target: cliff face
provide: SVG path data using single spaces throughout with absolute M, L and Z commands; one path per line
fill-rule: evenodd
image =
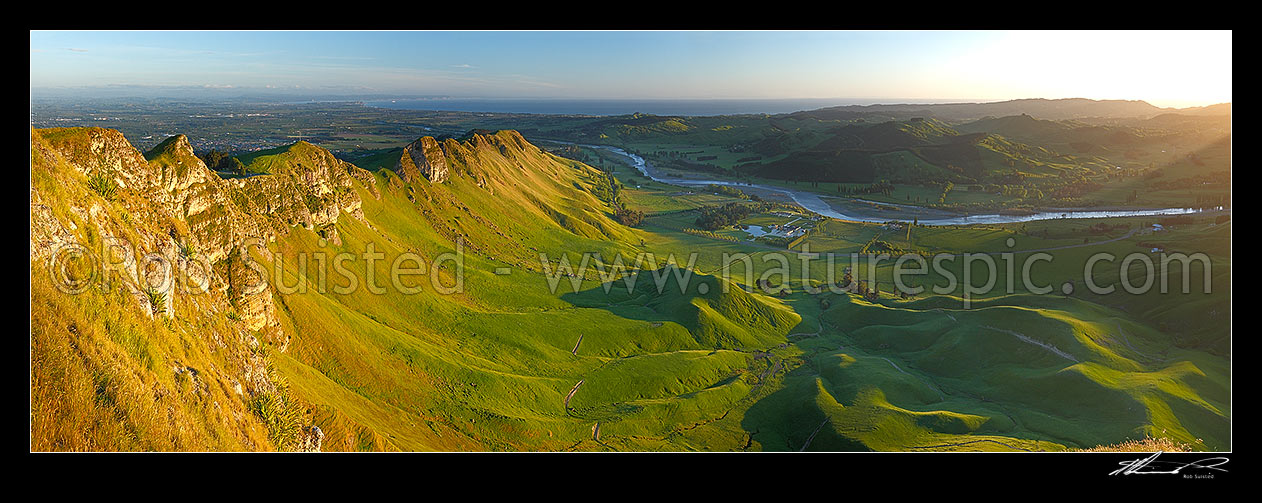
M 195 335 L 210 353 L 189 355 L 189 349 L 171 352 L 156 350 L 145 355 L 158 368 L 174 368 L 177 381 L 193 375 L 203 387 L 214 381 L 230 392 L 250 398 L 277 392 L 259 352 L 259 338 L 284 352 L 290 338 L 278 321 L 272 289 L 258 271 L 271 257 L 267 245 L 299 224 L 337 242 L 335 223 L 341 218 L 362 218 L 361 202 L 352 186 L 376 184 L 370 174 L 313 145 L 299 142 L 283 154 L 292 161 L 284 172 L 224 180 L 195 156 L 187 138 L 179 134 L 143 155 L 117 131 L 95 128 L 32 130 L 31 147 L 32 162 L 30 255 L 33 279 L 53 278 L 45 300 L 86 303 L 99 299 L 106 311 L 165 320 L 167 332 L 184 333 L 189 325 L 205 327 Z M 250 434 L 233 429 L 237 441 L 225 448 L 263 448 Z M 33 330 L 33 338 L 55 345 L 65 340 L 52 338 L 57 329 Z M 89 285 L 81 291 L 66 291 L 67 278 L 73 276 Z M 211 361 L 190 373 L 188 359 Z M 92 319 L 68 326 L 95 325 Z M 71 342 L 73 348 L 90 342 Z M 77 329 L 66 337 L 81 336 Z
M 248 212 L 268 216 L 273 232 L 278 235 L 285 235 L 291 227 L 296 225 L 323 232 L 336 232 L 332 227 L 343 213 L 362 220 L 362 202 L 352 189 L 353 183 L 361 183 L 376 193 L 375 182 L 370 173 L 335 157 L 328 151 L 305 142 L 298 142 L 275 155 L 272 162 L 284 167 L 265 175 L 231 179 L 225 181 L 234 188 L 242 199 L 240 203 Z M 335 233 L 327 238 L 339 243 Z
M 481 182 L 477 168 L 483 158 L 507 159 L 520 169 L 524 167 L 522 156 L 538 155 L 541 151 L 526 141 L 518 131 L 509 130 L 496 132 L 483 131 L 474 133 L 462 142 L 450 138 L 440 142 L 432 137 L 422 137 L 406 146 L 392 168 L 405 182 L 416 183 L 422 180 L 437 184 L 444 183 L 453 175 L 452 171 L 462 167 L 466 168 L 466 174 Z
M 219 175 L 195 157 L 188 139 L 178 135 L 142 154 L 116 131 L 91 128 L 31 130 L 31 187 L 32 349 L 32 436 L 36 450 L 267 450 L 376 448 L 471 449 L 486 448 L 464 425 L 514 413 L 497 407 L 492 414 L 453 400 L 451 383 L 484 371 L 458 349 L 430 358 L 407 350 L 415 334 L 444 334 L 461 315 L 496 305 L 479 295 L 496 287 L 481 282 L 475 290 L 444 297 L 431 282 L 419 295 L 356 293 L 296 292 L 271 278 L 279 262 L 289 274 L 315 276 L 297 272 L 297 254 L 318 250 L 358 253 L 369 242 L 392 252 L 415 251 L 433 262 L 448 250 L 463 250 L 474 264 L 496 263 L 538 272 L 540 246 L 550 253 L 577 243 L 612 250 L 627 232 L 608 216 L 608 205 L 594 193 L 607 179 L 593 168 L 549 155 L 510 131 L 473 135 L 463 141 L 422 138 L 397 154 L 378 156 L 370 173 L 305 142 L 239 156 L 249 174 Z M 455 269 L 434 268 L 433 280 L 447 287 L 457 280 Z M 79 293 L 61 289 L 64 278 L 89 281 Z M 367 398 L 346 404 L 345 392 Z M 76 251 L 83 260 L 69 259 L 66 250 Z M 418 407 L 429 427 L 419 427 Z M 399 325 L 382 322 L 398 316 Z
M 228 291 L 251 330 L 278 325 L 270 314 L 274 310 L 269 289 L 252 290 L 241 286 L 251 271 L 243 270 L 247 252 L 267 254 L 266 248 L 252 245 L 270 243 L 296 225 L 321 232 L 329 240 L 340 244 L 334 225 L 343 214 L 362 219 L 361 202 L 351 184 L 376 184 L 370 173 L 336 158 L 328 151 L 305 142 L 295 144 L 282 153 L 289 168 L 282 172 L 223 180 L 195 156 L 186 136 L 178 135 L 158 145 L 146 155 L 139 152 L 117 131 L 93 127 L 35 131 L 31 149 L 47 164 L 63 164 L 86 178 L 101 177 L 116 184 L 120 203 L 131 218 L 140 217 L 140 222 L 130 228 L 140 240 L 132 245 L 138 255 L 156 252 L 181 269 L 196 260 L 206 282 Z M 39 202 L 43 197 L 33 186 L 32 225 L 32 259 L 49 256 L 57 244 L 64 244 L 75 223 L 64 225 Z M 102 201 L 87 199 L 66 202 L 72 212 L 89 217 L 101 235 L 113 240 L 120 239 L 109 219 L 102 219 Z M 123 266 L 133 281 L 140 281 L 134 260 Z
M 432 137 L 422 137 L 406 146 L 391 168 L 405 182 L 415 184 L 422 180 L 435 184 L 446 183 L 452 176 L 465 175 L 481 188 L 488 188 L 486 165 L 504 162 L 519 170 L 525 169 L 526 164 L 539 161 L 542 151 L 525 140 L 519 132 L 511 130 L 493 132 L 480 130 L 462 141 L 450 138 L 440 141 Z M 505 180 L 511 184 L 515 176 Z
M 442 183 L 447 180 L 449 171 L 443 145 L 439 144 L 433 137 L 422 137 L 404 148 L 403 153 L 393 169 L 408 183 L 418 183 L 422 178 L 433 183 Z

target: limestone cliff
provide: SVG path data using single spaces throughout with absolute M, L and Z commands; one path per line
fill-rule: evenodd
M 147 350 L 140 355 L 149 360 L 171 358 L 164 365 L 157 362 L 144 364 L 173 369 L 176 381 L 194 382 L 190 389 L 214 398 L 218 389 L 249 398 L 266 396 L 278 390 L 259 352 L 259 339 L 284 352 L 290 338 L 278 320 L 272 288 L 260 274 L 261 265 L 271 259 L 267 244 L 298 226 L 322 232 L 329 240 L 337 240 L 336 224 L 340 218 L 362 218 L 361 202 L 353 186 L 358 183 L 376 192 L 372 175 L 305 141 L 283 149 L 287 170 L 239 178 L 223 179 L 195 156 L 187 137 L 177 134 L 143 155 L 117 131 L 97 128 L 57 128 L 31 131 L 30 250 L 33 283 L 41 285 L 32 300 L 72 306 L 102 302 L 104 311 L 83 316 L 136 316 L 167 321 L 148 330 L 176 334 L 201 326 L 193 334 L 208 353 L 198 353 L 185 343 L 183 351 Z M 58 336 L 56 327 L 33 329 L 33 349 L 69 342 L 72 349 L 93 341 L 75 342 L 92 319 L 69 323 L 71 333 Z M 221 449 L 260 448 L 256 437 L 230 427 Z M 240 429 L 252 424 L 220 399 L 213 399 L 212 408 L 230 407 Z M 161 395 L 171 391 L 159 382 L 135 385 Z M 117 336 L 128 325 L 106 324 L 103 329 Z M 106 365 L 85 355 L 91 365 Z
M 444 146 L 436 141 L 433 137 L 423 137 L 405 147 L 401 156 L 394 166 L 394 170 L 406 181 L 410 183 L 419 182 L 422 178 L 433 183 L 442 183 L 448 179 L 449 170 L 444 152 Z

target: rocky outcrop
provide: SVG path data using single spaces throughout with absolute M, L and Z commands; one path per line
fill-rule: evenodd
M 351 176 L 362 183 L 377 201 L 381 199 L 381 194 L 377 186 L 376 179 L 372 174 L 372 173 L 364 169 L 352 166 L 349 172 Z
M 312 425 L 301 432 L 299 436 L 295 451 L 300 452 L 321 452 L 323 439 L 325 435 L 319 426 Z
M 74 236 L 67 228 L 63 226 L 54 213 L 51 207 L 43 203 L 40 193 L 32 187 L 30 195 L 31 205 L 30 220 L 31 224 L 30 235 L 30 259 L 34 261 L 47 259 L 59 250 L 74 242 Z
M 417 183 L 423 178 L 433 183 L 443 183 L 449 177 L 449 169 L 442 145 L 432 137 L 423 137 L 405 147 L 401 156 L 394 169 L 404 180 L 410 183 Z
M 150 196 L 161 198 L 172 215 L 179 217 L 187 223 L 190 234 L 188 244 L 208 261 L 215 262 L 224 258 L 248 236 L 270 238 L 254 219 L 246 216 L 232 201 L 230 188 L 196 156 L 186 136 L 178 135 L 163 142 L 146 154 L 152 168 L 160 173 L 158 189 Z
M 69 165 L 85 176 L 101 172 L 111 176 L 121 188 L 134 190 L 149 195 L 159 184 L 160 173 L 151 169 L 145 157 L 126 140 L 121 133 L 115 130 L 96 128 L 68 128 L 42 131 L 41 133 L 48 143 Z
M 335 157 L 328 151 L 305 142 L 298 142 L 283 153 L 286 167 L 283 171 L 263 175 L 228 180 L 243 197 L 247 210 L 270 217 L 278 234 L 287 233 L 288 227 L 299 226 L 312 230 L 335 224 L 342 213 L 347 213 L 362 220 L 362 202 L 353 189 L 354 180 L 371 180 L 372 176 L 364 170 Z M 374 182 L 371 190 L 376 191 Z
M 405 147 L 392 169 L 404 182 L 415 183 L 423 179 L 433 183 L 442 183 L 454 176 L 465 176 L 481 188 L 491 190 L 482 165 L 486 159 L 504 159 L 509 165 L 523 170 L 527 160 L 543 152 L 528 142 L 518 131 L 506 130 L 494 132 L 486 130 L 475 130 L 462 140 L 450 138 L 440 141 L 430 137 L 422 137 Z
M 246 431 L 242 407 L 222 405 L 219 390 L 242 397 L 273 393 L 277 388 L 259 342 L 267 342 L 274 351 L 287 351 L 291 338 L 280 321 L 280 305 L 267 278 L 273 257 L 267 245 L 297 227 L 307 228 L 336 243 L 340 240 L 336 226 L 341 218 L 364 218 L 359 188 L 380 198 L 373 174 L 336 158 L 325 149 L 303 142 L 277 150 L 282 169 L 251 177 L 223 179 L 197 158 L 187 137 L 177 134 L 143 155 L 117 131 L 97 128 L 31 129 L 30 252 L 32 276 L 66 274 L 57 267 L 72 258 L 66 251 L 88 257 L 81 262 L 93 265 L 95 278 L 110 278 L 109 288 L 92 289 L 92 295 L 113 309 L 135 309 L 151 319 L 164 318 L 165 329 L 187 337 L 177 358 L 168 361 L 175 381 L 218 413 L 228 413 Z M 295 439 L 302 450 L 320 451 L 324 434 L 317 428 L 305 428 Z M 257 448 L 253 433 L 241 433 L 239 446 Z M 154 396 L 170 395 L 172 391 L 162 384 L 148 383 Z M 187 354 L 212 364 L 189 366 Z M 69 295 L 64 284 L 55 279 L 52 286 Z M 144 365 L 121 372 L 148 373 Z M 99 279 L 86 286 L 104 285 Z
M 60 248 L 76 242 L 75 234 L 85 224 L 105 243 L 120 242 L 132 251 L 117 258 L 117 267 L 141 310 L 173 316 L 172 303 L 186 301 L 171 290 L 170 281 L 153 293 L 150 279 L 182 271 L 186 280 L 207 290 L 222 293 L 248 329 L 260 331 L 283 350 L 289 338 L 280 328 L 270 287 L 258 277 L 264 272 L 254 256 L 271 260 L 265 244 L 299 226 L 339 241 L 335 226 L 343 213 L 362 219 L 362 203 L 353 187 L 359 182 L 376 193 L 373 175 L 339 159 L 324 149 L 302 141 L 282 150 L 284 171 L 244 178 L 222 179 L 197 158 L 186 135 L 173 136 L 143 155 L 117 131 L 98 128 L 61 128 L 32 131 L 32 164 L 52 172 L 67 167 L 82 176 L 75 180 L 60 180 L 75 190 L 51 195 L 52 188 L 40 190 L 33 181 L 31 191 L 31 260 L 47 259 Z M 70 195 L 77 192 L 91 194 L 81 180 L 96 176 L 106 176 L 118 186 L 117 202 L 109 210 L 100 197 Z M 65 209 L 59 214 L 48 199 L 55 199 Z M 162 258 L 145 262 L 147 256 Z

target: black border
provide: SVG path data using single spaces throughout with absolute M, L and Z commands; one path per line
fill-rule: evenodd
M 767 489 L 786 497 L 860 497 L 863 485 L 892 496 L 902 492 L 1018 497 L 1091 494 L 1081 482 L 1102 483 L 1130 489 L 1176 486 L 1192 489 L 1216 488 L 1249 473 L 1233 453 L 1165 453 L 1160 460 L 1186 463 L 1221 456 L 1231 460 L 1210 478 L 1186 478 L 1176 475 L 1111 475 L 1124 463 L 1148 456 L 1142 453 L 745 453 L 458 453 L 284 454 L 252 453 L 29 453 L 20 462 L 22 471 L 74 482 L 69 485 L 119 496 L 141 484 L 168 482 L 188 487 L 184 495 L 200 493 L 194 487 L 223 488 L 262 477 L 283 486 L 374 486 L 374 479 L 393 486 L 422 486 L 446 495 L 461 474 L 484 483 L 467 488 L 476 494 L 491 488 L 531 487 L 532 492 L 580 497 L 568 490 L 573 479 L 591 478 L 604 493 L 647 494 L 658 483 L 666 495 L 675 484 L 703 488 Z M 886 5 L 787 6 L 730 6 L 732 17 L 669 7 L 660 15 L 635 17 L 634 12 L 652 12 L 655 6 L 638 4 L 587 5 L 519 4 L 516 10 L 499 10 L 493 3 L 396 6 L 406 15 L 391 15 L 390 6 L 373 5 L 369 14 L 343 16 L 318 4 L 280 4 L 273 7 L 186 4 L 179 6 L 117 6 L 116 10 L 85 9 L 79 14 L 31 16 L 29 30 L 93 29 L 146 30 L 834 30 L 1007 29 L 1021 7 L 951 4 L 944 14 Z M 1226 17 L 1167 18 L 1150 24 L 1136 11 L 1120 14 L 1096 4 L 1089 9 L 1059 4 L 1046 6 L 1045 14 L 1024 13 L 1015 28 L 1092 29 L 1130 27 L 1188 29 L 1189 25 L 1226 24 Z M 978 17 L 977 9 L 991 9 L 1008 17 Z M 513 485 L 510 479 L 526 475 L 529 486 Z M 605 9 L 628 12 L 620 17 Z M 89 483 L 98 477 L 105 485 Z

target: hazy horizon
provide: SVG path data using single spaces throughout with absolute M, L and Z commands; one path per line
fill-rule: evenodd
M 419 111 L 576 116 L 617 116 L 637 113 L 662 116 L 685 116 L 689 117 L 786 114 L 841 107 L 931 107 L 939 105 L 982 105 L 1010 103 L 1014 100 L 920 99 L 805 98 L 736 99 L 716 98 L 681 99 L 663 98 L 659 99 L 551 98 L 478 97 L 369 95 L 352 95 L 252 94 L 241 88 L 238 94 L 216 94 L 190 89 L 185 93 L 162 93 L 163 88 L 145 88 L 147 95 L 125 91 L 109 96 L 102 96 L 101 88 L 83 88 L 61 94 L 32 94 L 32 104 L 51 105 L 66 103 L 78 105 L 98 104 L 178 103 L 208 106 L 265 106 L 334 103 L 357 104 L 365 107 L 405 111 Z M 1170 111 L 1196 110 L 1194 108 L 1161 108 Z M 1038 97 L 1015 101 L 1038 101 Z
M 421 96 L 445 96 L 452 99 L 653 100 L 844 100 L 883 103 L 988 102 L 1036 98 L 1052 99 L 1141 100 L 1162 108 L 1196 107 L 1231 102 L 1231 32 L 995 32 L 991 31 L 925 32 L 622 32 L 73 32 L 31 31 L 31 94 L 85 90 L 201 93 L 212 97 L 238 93 L 394 99 Z

